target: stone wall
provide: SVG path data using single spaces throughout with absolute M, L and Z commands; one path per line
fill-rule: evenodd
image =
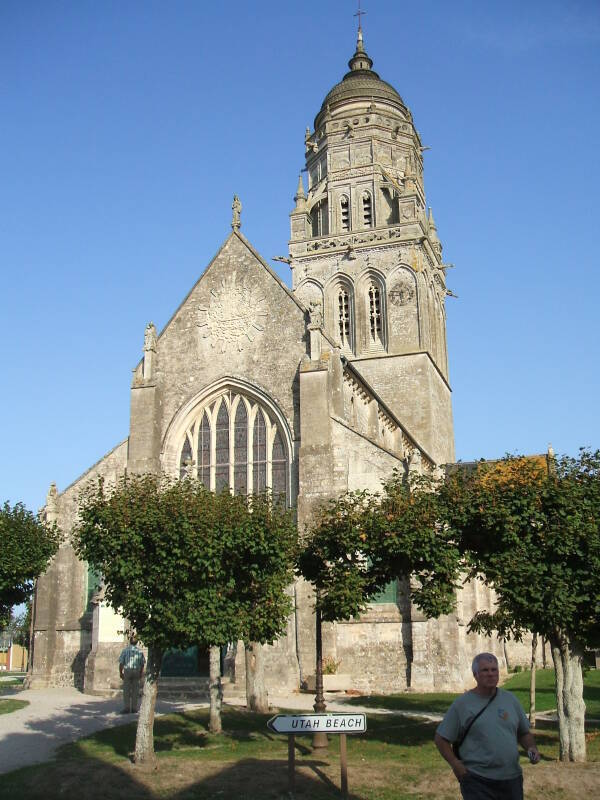
M 38 579 L 35 594 L 33 657 L 32 671 L 28 678 L 28 683 L 32 688 L 74 685 L 80 688 L 84 686 L 85 663 L 92 647 L 92 616 L 87 607 L 88 577 L 87 565 L 78 559 L 70 543 L 70 534 L 77 521 L 78 497 L 88 483 L 102 477 L 110 484 L 123 474 L 127 457 L 127 441 L 123 441 L 60 494 L 49 493 L 46 516 L 50 521 L 55 520 L 65 536 L 65 540 L 45 573 Z
M 427 353 L 416 353 L 411 355 L 392 356 L 385 358 L 362 359 L 354 360 L 351 364 L 373 388 L 400 421 L 437 464 L 451 463 L 455 460 L 452 410 L 450 388 L 431 360 Z

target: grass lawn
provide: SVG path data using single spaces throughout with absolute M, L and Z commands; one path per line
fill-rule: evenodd
M 440 713 L 444 713 L 458 694 L 449 693 L 407 693 L 392 695 L 372 695 L 368 697 L 357 697 L 347 701 L 350 704 L 394 710 L 419 711 L 424 710 Z M 547 711 L 556 707 L 554 691 L 554 669 L 536 670 L 536 711 Z M 600 670 L 589 670 L 584 679 L 584 699 L 586 703 L 587 717 L 600 719 Z M 516 694 L 527 713 L 529 709 L 529 693 L 530 671 L 512 674 L 502 687 Z
M 554 669 L 536 670 L 536 711 L 542 711 L 556 708 L 556 703 L 554 691 Z M 588 671 L 584 678 L 584 700 L 586 704 L 586 715 L 590 718 L 600 719 L 600 670 L 595 669 Z M 521 702 L 526 712 L 529 712 L 529 697 L 530 671 L 525 671 L 511 675 L 510 679 L 504 683 L 503 687 L 513 692 Z
M 0 699 L 0 715 L 10 713 L 14 711 L 18 710 L 29 705 L 29 701 L 10 699 Z
M 19 797 L 28 800 L 79 800 L 83 796 L 88 800 L 209 800 L 273 800 L 287 797 L 287 737 L 271 734 L 266 727 L 267 716 L 228 709 L 224 715 L 225 734 L 216 737 L 207 733 L 208 710 L 204 710 L 158 718 L 155 724 L 155 743 L 159 767 L 156 772 L 143 772 L 132 766 L 129 757 L 134 746 L 135 724 L 111 729 L 62 748 L 54 762 L 2 775 L 2 789 L 6 797 Z M 396 717 L 370 715 L 367 734 L 348 738 L 349 787 L 351 800 L 458 800 L 459 793 L 455 780 L 433 746 L 434 723 Z M 578 800 L 600 794 L 600 726 L 589 734 L 589 764 L 561 766 L 557 764 L 557 734 L 553 729 L 539 730 L 537 735 L 544 762 L 534 767 L 522 758 L 528 800 Z M 338 739 L 333 736 L 328 753 L 314 756 L 310 749 L 310 737 L 297 737 L 297 798 L 327 800 L 339 797 Z
M 23 686 L 23 678 L 15 677 L 13 678 L 7 678 L 0 681 L 0 692 L 5 688 L 13 687 L 18 686 Z

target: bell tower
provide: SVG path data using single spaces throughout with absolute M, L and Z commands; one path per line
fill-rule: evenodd
M 359 26 L 356 50 L 349 62 L 349 72 L 328 92 L 314 121 L 314 130 L 305 129 L 306 190 L 301 172 L 291 218 L 290 256 L 294 291 L 305 306 L 321 306 L 326 334 L 339 344 L 344 355 L 400 419 L 437 464 L 455 460 L 447 352 L 445 299 L 447 294 L 442 251 L 431 209 L 427 212 L 423 178 L 423 146 L 410 111 L 396 90 L 378 76 L 364 47 L 362 31 Z

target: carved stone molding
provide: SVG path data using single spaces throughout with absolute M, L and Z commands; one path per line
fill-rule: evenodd
M 222 353 L 229 349 L 241 351 L 259 335 L 263 332 L 267 316 L 266 299 L 260 290 L 237 279 L 236 272 L 227 279 L 222 281 L 220 286 L 211 290 L 209 304 L 198 308 L 198 325 L 201 338 L 209 340 L 212 347 L 216 348 Z

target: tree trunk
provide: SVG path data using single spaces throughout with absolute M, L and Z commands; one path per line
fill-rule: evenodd
M 221 712 L 223 695 L 221 679 L 220 646 L 211 646 L 209 650 L 209 671 L 210 677 L 209 681 L 210 701 L 209 728 L 210 733 L 217 734 L 222 733 L 222 727 Z
M 533 633 L 532 640 L 531 666 L 530 679 L 530 703 L 529 720 L 531 728 L 535 728 L 536 724 L 535 704 L 536 696 L 536 661 L 538 637 L 537 633 Z
M 265 686 L 264 671 L 264 650 L 262 645 L 255 642 L 245 643 L 246 688 L 247 709 L 261 713 L 267 713 L 269 710 L 267 690 Z
M 550 639 L 556 677 L 556 697 L 559 728 L 560 761 L 582 762 L 586 760 L 585 723 L 585 704 L 583 700 L 583 651 L 565 635 L 558 630 Z
M 163 654 L 161 650 L 149 645 L 147 663 L 141 703 L 139 712 L 136 736 L 134 760 L 137 765 L 155 768 L 155 759 L 153 737 L 153 726 L 159 676 Z
M 546 641 L 546 637 L 542 636 L 542 665 L 543 669 L 547 669 Z
M 504 639 L 503 642 L 503 648 L 506 666 L 507 672 L 510 672 L 511 666 L 510 662 L 509 661 L 508 651 L 506 639 Z

